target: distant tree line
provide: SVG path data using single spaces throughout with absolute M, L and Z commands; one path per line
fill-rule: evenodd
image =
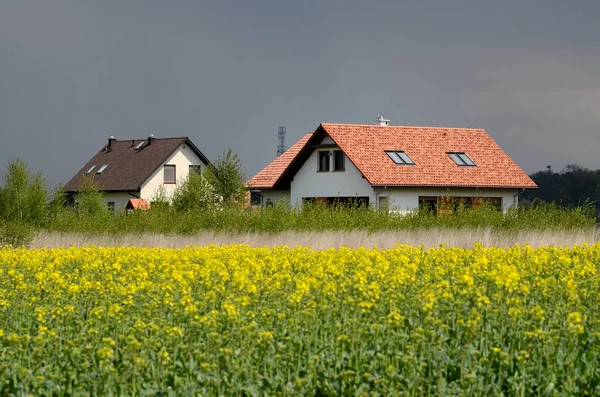
M 546 170 L 539 171 L 530 175 L 534 182 L 538 185 L 538 189 L 534 189 L 528 190 L 521 195 L 520 204 L 527 206 L 531 205 L 537 201 L 548 203 L 555 203 L 561 206 L 571 208 L 587 204 L 591 205 L 596 208 L 596 213 L 600 213 L 600 170 L 592 170 L 572 164 L 566 166 L 562 171 L 558 172 L 553 171 L 549 165 Z

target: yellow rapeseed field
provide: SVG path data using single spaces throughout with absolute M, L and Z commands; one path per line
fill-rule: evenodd
M 144 249 L 136 248 L 0 249 L 0 395 L 33 395 L 141 395 L 463 395 L 597 395 L 600 391 L 599 245 L 569 248 L 516 246 L 507 250 L 477 246 L 473 249 L 446 248 L 426 249 L 402 245 L 390 250 L 367 249 L 314 251 L 307 248 L 254 248 L 238 246 L 173 249 Z

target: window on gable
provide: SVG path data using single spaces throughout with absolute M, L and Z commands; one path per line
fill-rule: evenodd
M 448 152 L 449 157 L 458 165 L 461 166 L 476 166 L 474 162 L 470 159 L 466 153 L 462 152 Z
M 96 167 L 96 165 L 92 165 L 86 173 L 86 174 L 90 174 Z
M 175 184 L 176 182 L 176 166 L 174 165 L 164 165 L 164 184 Z
M 106 164 L 102 166 L 95 172 L 98 174 L 100 174 L 105 171 L 108 166 L 107 164 Z
M 400 165 L 415 165 L 414 161 L 403 151 L 386 151 L 386 153 L 392 160 L 395 164 Z
M 345 169 L 345 158 L 344 153 L 340 150 L 336 150 L 332 153 L 334 153 L 334 167 L 333 171 L 344 171 Z
M 328 172 L 330 169 L 330 163 L 329 159 L 330 155 L 329 151 L 319 151 L 318 154 L 318 171 L 321 172 Z

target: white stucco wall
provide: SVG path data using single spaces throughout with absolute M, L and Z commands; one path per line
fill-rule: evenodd
M 164 186 L 165 192 L 168 197 L 172 195 L 178 185 L 180 185 L 187 178 L 190 165 L 200 165 L 203 172 L 206 167 L 199 157 L 190 149 L 188 145 L 184 143 L 178 147 L 176 151 L 162 164 L 155 171 L 144 183 L 141 188 L 140 197 L 151 202 L 156 195 L 160 187 Z M 163 165 L 175 165 L 176 173 L 176 184 L 164 184 L 164 172 Z
M 115 212 L 120 211 L 124 211 L 125 207 L 130 198 L 135 198 L 135 196 L 131 195 L 126 192 L 120 192 L 116 193 L 104 193 L 103 197 L 105 206 L 108 206 L 108 202 L 115 202 Z M 138 195 L 134 192 L 133 194 Z
M 392 187 L 387 189 L 381 188 L 375 188 L 375 192 L 379 197 L 384 196 L 389 196 L 389 201 L 390 209 L 398 211 L 410 211 L 418 208 L 418 200 L 419 196 L 428 196 L 475 197 L 501 197 L 503 207 L 505 211 L 510 207 L 516 204 L 515 196 L 521 189 L 498 189 L 482 188 L 478 189 L 470 188 L 440 188 Z
M 108 208 L 108 203 L 111 202 L 115 203 L 114 207 L 116 212 L 120 211 L 124 211 L 126 205 L 130 198 L 136 198 L 138 192 L 131 192 L 132 194 L 125 192 L 110 192 L 108 193 L 103 193 L 103 198 L 102 198 L 105 208 Z M 74 197 L 75 203 L 79 199 L 75 193 Z
M 263 197 L 262 202 L 263 207 L 267 205 L 267 201 L 269 200 L 274 203 L 275 203 L 281 200 L 286 200 L 289 204 L 290 196 L 290 190 L 282 190 L 266 189 L 261 191 Z
M 346 197 L 365 196 L 369 197 L 369 202 L 373 203 L 375 199 L 374 193 L 370 185 L 358 170 L 345 155 L 345 171 L 340 171 L 318 172 L 318 152 L 336 150 L 336 147 L 315 150 L 293 178 L 291 184 L 290 195 L 291 205 L 302 205 L 302 197 Z M 330 156 L 330 169 L 333 169 L 333 156 Z M 333 143 L 328 141 L 323 141 L 324 144 Z

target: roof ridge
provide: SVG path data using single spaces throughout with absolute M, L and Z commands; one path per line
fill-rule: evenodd
M 457 130 L 471 130 L 484 131 L 484 128 L 462 127 L 451 127 L 429 126 L 421 126 L 399 125 L 393 125 L 383 126 L 372 124 L 359 124 L 343 123 L 339 123 L 323 122 L 322 125 L 348 126 L 366 127 L 389 128 L 403 128 L 420 129 L 424 128 L 429 129 Z
M 152 137 L 156 140 L 160 140 L 175 139 L 186 139 L 189 137 L 185 136 L 179 136 L 177 137 L 163 137 L 158 138 L 156 137 Z M 149 138 L 147 137 L 143 138 L 139 138 L 121 139 L 117 139 L 116 142 L 126 142 L 134 140 L 135 141 L 146 140 Z

